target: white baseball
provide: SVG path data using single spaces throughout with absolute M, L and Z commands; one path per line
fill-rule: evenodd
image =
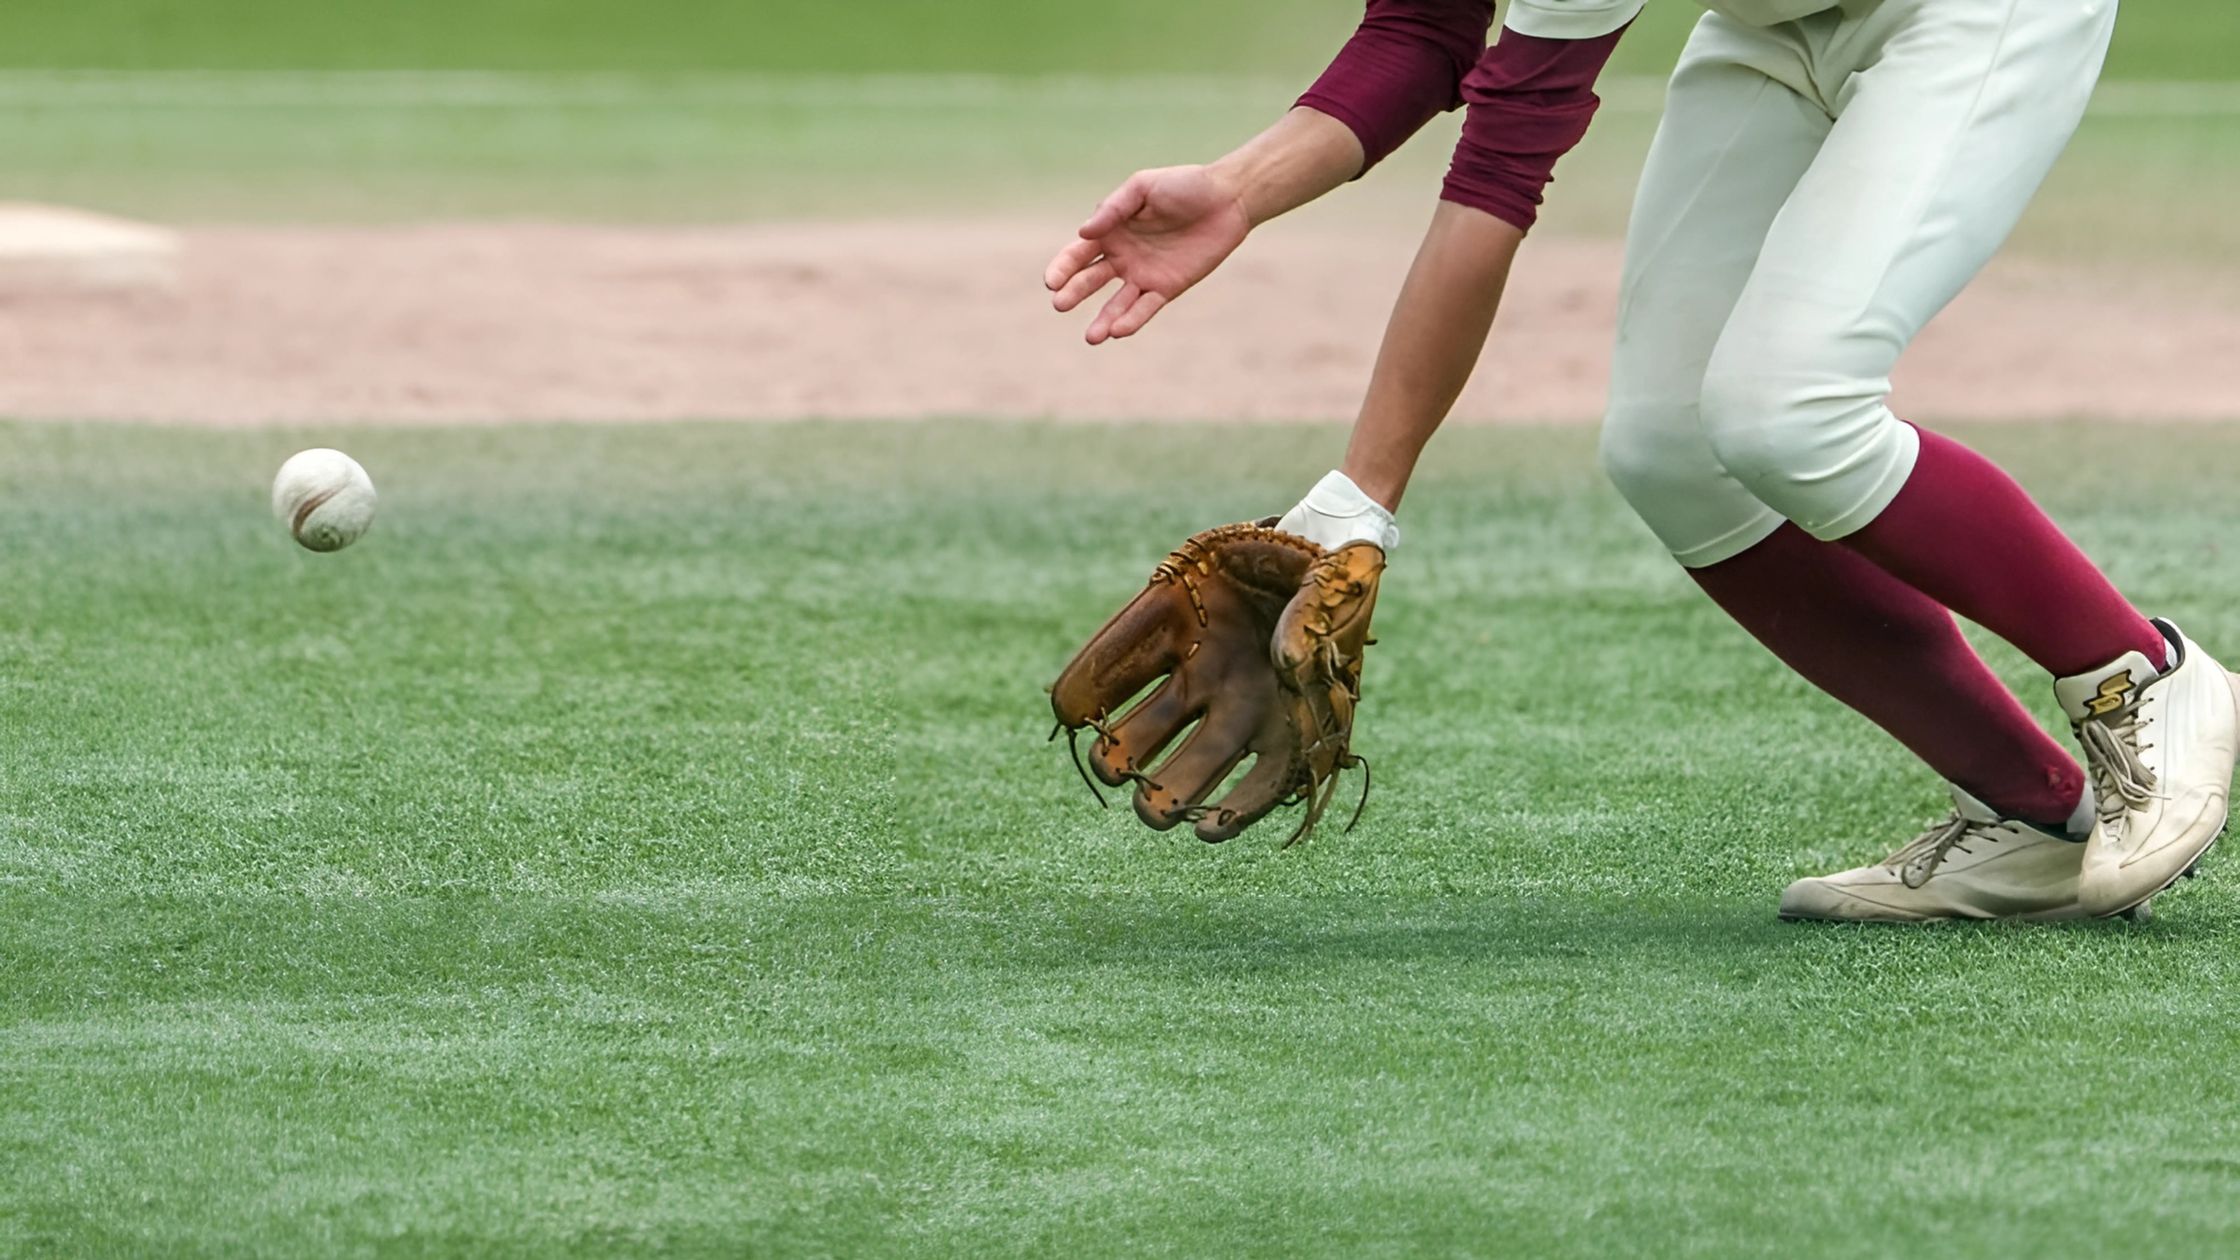
M 372 523 L 376 501 L 375 487 L 365 469 L 347 454 L 333 449 L 315 448 L 296 453 L 281 466 L 273 484 L 272 503 L 274 514 L 304 548 L 327 553 L 347 546 L 363 535 Z

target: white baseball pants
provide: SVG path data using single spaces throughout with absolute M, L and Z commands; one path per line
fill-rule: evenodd
M 2080 119 L 2111 36 L 2116 0 L 1886 0 L 1857 14 L 1834 11 L 1758 29 L 1714 13 L 1702 18 L 1682 55 L 1644 172 L 1629 227 L 1610 403 L 1600 447 L 1604 466 L 1622 493 L 1684 566 L 1705 567 L 1748 549 L 1789 519 L 1820 539 L 1837 539 L 1867 525 L 1897 494 L 1913 468 L 1919 437 L 1885 405 L 1892 365 L 1921 327 L 1953 298 L 2005 239 Z

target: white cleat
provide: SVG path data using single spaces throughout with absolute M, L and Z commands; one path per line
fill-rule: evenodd
M 2167 621 L 2154 622 L 2175 648 L 2178 662 L 2164 671 L 2134 651 L 2100 669 L 2055 681 L 2056 693 L 2083 746 L 2100 805 L 2101 823 L 2085 851 L 2078 899 L 2088 914 L 2100 917 L 2129 911 L 2193 870 L 2224 828 L 2236 758 L 2240 756 L 2240 683 Z
M 2086 844 L 2023 822 L 2000 818 L 1993 809 L 1954 787 L 1954 813 L 1877 864 L 1795 881 L 1783 892 L 1778 913 L 1783 920 L 1910 923 L 1957 919 L 2018 919 L 2050 921 L 2085 917 L 2077 896 Z

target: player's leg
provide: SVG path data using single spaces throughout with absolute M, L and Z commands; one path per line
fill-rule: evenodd
M 1890 369 L 1921 326 L 1956 295 L 2002 243 L 2081 116 L 2112 24 L 2113 3 L 2034 5 L 2021 0 L 1885 0 L 1867 17 L 1823 33 L 1812 50 L 1836 121 L 1820 152 L 1779 213 L 1709 365 L 1704 387 L 1705 424 L 1723 465 L 1770 506 L 1820 539 L 1841 539 L 1941 602 L 2008 639 L 2055 674 L 2074 673 L 2131 650 L 2156 651 L 2160 637 L 2003 473 L 1953 442 L 1924 442 L 1886 406 Z M 2044 615 L 2055 599 L 2066 615 Z
M 1698 419 L 1698 398 L 1714 344 L 1754 266 L 1764 234 L 1817 153 L 1831 120 L 1810 98 L 1801 30 L 1751 30 L 1714 16 L 1704 20 L 1683 56 L 1644 175 L 1629 234 L 1611 403 L 1602 438 L 1603 461 L 1614 482 L 1710 596 L 1783 661 L 1881 726 L 1947 778 L 2006 813 L 2065 827 L 2082 796 L 2083 774 L 2072 758 L 2042 731 L 1969 647 L 1943 608 L 1844 548 L 1815 541 L 1789 526 L 1721 468 Z M 2031 908 L 2044 909 L 2072 902 L 2077 855 L 2053 854 L 2067 876 L 2044 881 Z
M 1807 73 L 1807 50 L 1797 33 L 1784 28 L 1752 29 L 1712 13 L 1699 20 L 1672 78 L 1664 115 L 1647 156 L 1627 230 L 1609 401 L 1601 437 L 1600 462 L 1617 487 L 1680 563 L 1693 567 L 1722 561 L 1755 545 L 1782 524 L 1781 518 L 1725 470 L 1704 437 L 1697 411 L 1706 365 L 1751 271 L 1771 222 L 1815 157 L 1832 121 L 1796 89 Z
M 2065 681 L 2062 696 L 2086 741 L 2106 822 L 2088 854 L 2083 898 L 2101 913 L 2141 901 L 2200 855 L 2221 825 L 2240 731 L 2232 689 L 2216 663 L 2150 624 L 2002 471 L 1957 443 L 1919 433 L 1890 414 L 1884 400 L 1897 354 L 2000 245 L 2080 118 L 2112 24 L 2113 4 L 2035 5 L 2019 0 L 1886 0 L 1861 21 L 1847 22 L 1815 53 L 1837 117 L 1827 141 L 1777 217 L 1705 374 L 1703 422 L 1721 463 L 1758 497 L 1817 537 L 1843 546 L 2015 644 Z M 2096 892 L 2093 866 L 2113 872 Z M 2082 707 L 2086 690 L 2107 712 Z

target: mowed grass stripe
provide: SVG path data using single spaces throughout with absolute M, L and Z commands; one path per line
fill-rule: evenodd
M 1256 72 L 1311 77 L 1359 22 L 1361 0 L 1235 0 L 1218 6 L 1151 0 L 1109 10 L 1014 0 L 957 0 L 934 8 L 908 0 L 863 0 L 843 6 L 820 0 L 758 0 L 752 7 L 707 5 L 696 0 L 644 0 L 624 8 L 598 0 L 398 0 L 346 13 L 282 0 L 76 0 L 70 5 L 16 5 L 0 11 L 0 58 L 14 65 L 48 67 L 360 69 L 432 68 L 542 70 L 1041 73 L 1062 72 Z M 2229 50 L 2240 24 L 2231 6 L 2206 0 L 2171 0 L 2124 11 L 2109 59 L 2114 76 L 2153 79 L 2230 78 Z M 1666 70 L 1701 9 L 1689 4 L 1650 4 L 1632 26 L 1613 64 L 1640 74 Z
M 2090 1253 L 2142 1239 L 2212 1251 L 2234 1236 L 2227 1134 L 2240 1115 L 2217 1010 L 2236 924 L 2225 902 L 2158 930 L 1815 932 L 1715 904 L 1549 905 L 1534 898 L 1043 898 L 1007 904 L 833 897 L 784 902 L 209 898 L 59 904 L 7 894 L 10 990 L 0 1146 L 21 1156 L 0 1240 L 63 1251 L 533 1253 L 1047 1253 L 1410 1254 L 1643 1254 Z
M 1126 170 L 1214 155 L 1265 126 L 1306 81 L 1273 76 L 707 73 L 419 71 L 0 71 L 0 148 L 9 152 L 13 195 L 180 223 L 306 223 L 517 217 L 657 223 L 915 216 L 1045 222 L 1059 235 Z M 2240 181 L 2240 133 L 2229 125 L 2240 99 L 2219 82 L 2109 82 L 2016 236 L 2016 247 L 2039 257 L 2228 279 L 2240 256 L 2223 193 Z M 1660 74 L 1606 83 L 1601 120 L 1562 165 L 1540 231 L 1605 237 L 1621 232 L 1664 93 Z M 1303 221 L 1412 235 L 1443 174 L 1458 118 L 1446 115 L 1368 178 L 1302 214 Z
M 2216 1254 L 2240 1233 L 2228 1139 L 2240 1114 L 2225 1014 L 2240 902 L 2221 856 L 2148 926 L 1829 932 L 1774 923 L 1772 897 L 1793 874 L 1878 855 L 1938 808 L 1936 785 L 1882 737 L 1784 673 L 1697 596 L 1598 479 L 1584 430 L 1453 432 L 1413 492 L 1371 659 L 1361 739 L 1379 779 L 1360 829 L 1279 851 L 1271 834 L 1212 848 L 1093 807 L 1048 733 L 1041 684 L 1174 539 L 1196 526 L 1277 508 L 1322 470 L 1336 429 L 818 425 L 277 432 L 0 424 L 0 724 L 0 1213 L 0 1250 L 70 1254 L 1393 1254 L 2102 1254 L 2140 1245 Z M 2240 642 L 2240 513 L 2225 482 L 2240 430 L 2063 426 L 1976 432 L 2141 599 L 2211 644 Z M 294 549 L 261 500 L 280 457 L 315 442 L 350 450 L 382 485 L 383 515 L 363 544 L 324 558 Z M 2156 494 L 2108 497 L 2099 471 L 2118 459 Z M 2048 717 L 2042 681 L 1996 646 L 1993 660 Z
M 545 72 L 477 70 L 53 70 L 0 68 L 0 107 L 258 110 L 404 110 L 725 108 L 915 110 L 971 110 L 1025 106 L 1169 109 L 1179 107 L 1267 108 L 1296 96 L 1302 84 L 1276 76 L 1163 73 L 1021 75 L 986 73 Z M 2174 81 L 2114 80 L 2097 87 L 2087 114 L 2112 117 L 2223 118 L 2240 113 L 2240 83 L 2222 80 Z M 1597 81 L 1602 113 L 1661 113 L 1666 87 L 1664 74 L 1620 74 Z

